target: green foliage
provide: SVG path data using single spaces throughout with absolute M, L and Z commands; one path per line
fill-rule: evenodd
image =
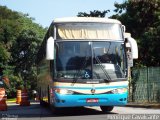
M 20 75 L 14 75 L 13 71 L 14 73 L 14 67 L 12 66 L 6 66 L 3 72 L 3 76 L 7 76 L 9 80 L 9 86 L 5 85 L 6 90 L 7 94 L 7 98 L 11 98 L 16 97 L 16 90 L 18 89 L 22 89 L 24 84 L 24 82 Z
M 4 44 L 0 43 L 0 60 L 2 64 L 3 64 L 7 63 L 10 55 L 9 53 L 4 46 Z
M 106 13 L 110 12 L 110 10 L 106 10 L 102 11 L 102 12 L 98 10 L 93 10 L 95 11 L 90 11 L 90 13 L 89 14 L 85 12 L 79 12 L 77 16 L 80 17 L 105 17 Z
M 139 58 L 138 60 L 134 60 L 136 61 L 135 64 L 137 67 L 148 66 L 160 66 L 160 52 L 157 51 L 159 51 L 160 41 L 160 0 L 127 0 L 122 3 L 123 4 L 115 3 L 115 5 L 116 9 L 114 11 L 117 13 L 109 18 L 111 18 L 120 20 L 126 27 L 127 32 L 131 33 L 133 38 L 135 38 L 137 40 L 139 51 Z M 77 16 L 82 17 L 104 17 L 107 12 L 108 14 L 109 10 L 106 10 L 102 12 L 97 10 L 93 10 L 95 11 L 90 11 L 90 13 L 89 14 L 84 12 L 79 12 Z
M 13 12 L 5 7 L 1 6 L 0 7 L 0 59 L 1 63 L 5 64 L 9 61 L 10 57 L 10 49 L 12 45 L 12 42 L 16 40 L 16 38 L 18 35 L 20 28 L 17 21 L 18 17 L 18 13 L 17 12 Z
M 3 19 L 7 19 L 14 20 L 19 18 L 19 13 L 11 10 L 9 9 L 5 6 L 0 6 L 0 12 L 1 10 L 0 14 L 0 18 Z
M 25 14 L 13 11 L 4 6 L 0 6 L 0 64 L 1 62 L 0 67 L 3 68 L 3 76 L 8 76 L 8 77 L 10 81 L 10 87 L 6 86 L 8 95 L 10 97 L 15 97 L 12 95 L 16 95 L 16 89 L 24 87 L 24 86 L 26 82 L 26 87 L 29 89 L 35 89 L 36 87 L 36 75 L 35 62 L 37 50 L 38 50 L 41 43 L 44 35 L 46 31 L 43 27 L 35 23 L 33 18 L 30 18 L 28 14 Z
M 158 0 L 128 0 L 121 4 L 116 3 L 115 6 L 116 7 L 115 12 L 117 12 L 117 14 L 112 16 L 111 18 L 119 19 L 126 27 L 127 28 L 127 32 L 130 32 L 135 39 L 137 40 L 139 49 L 139 58 L 140 59 L 136 60 L 136 65 L 139 66 L 160 66 L 160 53 L 158 52 L 159 50 L 160 40 L 159 42 L 160 34 L 160 1 Z
M 116 9 L 114 10 L 118 13 L 116 15 L 112 16 L 112 18 L 116 18 L 120 20 L 124 25 L 126 25 L 128 31 L 135 35 L 134 36 L 134 37 L 138 37 L 142 35 L 150 26 L 154 25 L 155 21 L 159 20 L 158 19 L 156 13 L 160 10 L 159 5 L 160 5 L 160 1 L 156 0 L 137 0 L 139 1 L 134 0 L 130 0 L 121 4 L 115 3 L 115 5 Z M 124 14 L 123 12 L 124 10 Z

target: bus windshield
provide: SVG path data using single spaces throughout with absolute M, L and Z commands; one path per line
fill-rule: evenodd
M 87 41 L 65 41 L 61 42 L 57 42 L 56 45 L 56 65 L 55 76 L 58 80 L 59 78 L 68 79 L 99 79 L 116 80 L 120 78 L 125 78 L 126 62 L 125 63 L 124 45 L 122 42 L 104 41 L 95 41 L 91 42 Z

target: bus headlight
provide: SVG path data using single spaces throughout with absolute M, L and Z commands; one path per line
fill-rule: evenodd
M 111 91 L 111 92 L 115 94 L 119 94 L 126 93 L 127 92 L 127 88 L 117 88 L 119 89 L 115 89 Z
M 57 88 L 56 90 L 55 88 L 55 92 L 61 94 L 65 94 L 63 95 L 68 94 L 73 94 L 74 92 L 70 90 L 66 89 L 61 89 Z

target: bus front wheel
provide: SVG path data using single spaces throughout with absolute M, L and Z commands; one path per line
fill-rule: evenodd
M 100 107 L 103 112 L 108 112 L 112 111 L 114 107 L 112 106 L 100 106 Z

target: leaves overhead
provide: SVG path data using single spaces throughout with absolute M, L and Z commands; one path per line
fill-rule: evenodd
M 102 12 L 98 10 L 93 10 L 95 11 L 90 11 L 90 13 L 83 12 L 79 12 L 77 16 L 80 17 L 105 17 L 106 13 L 110 12 L 110 10 L 106 10 L 102 11 Z
M 115 8 L 115 10 L 116 14 L 111 17 L 112 18 L 118 19 L 126 26 L 127 30 L 128 33 L 129 31 L 136 40 L 137 40 L 139 49 L 139 58 L 136 63 L 139 66 L 160 66 L 160 53 L 157 51 L 159 51 L 160 41 L 160 1 L 158 0 L 128 0 L 121 4 L 115 3 L 116 10 Z
M 128 31 L 130 31 L 136 37 L 138 37 L 142 35 L 147 29 L 155 24 L 155 20 L 156 21 L 159 19 L 157 15 L 158 12 L 160 12 L 160 1 L 158 0 L 130 0 L 121 4 L 115 3 L 115 8 L 116 6 L 115 12 L 116 10 L 117 14 L 112 16 L 112 18 L 114 18 L 119 19 L 122 23 L 126 25 Z
M 127 32 L 131 33 L 133 38 L 135 38 L 137 40 L 139 51 L 139 58 L 140 59 L 136 60 L 136 65 L 139 66 L 160 66 L 160 53 L 157 51 L 159 51 L 160 41 L 160 0 L 127 0 L 122 3 L 115 3 L 115 8 L 117 8 L 113 11 L 116 13 L 109 18 L 111 18 L 120 20 L 126 27 Z M 90 13 L 83 12 L 79 12 L 77 16 L 80 17 L 104 17 L 107 12 L 108 14 L 109 10 L 100 11 L 96 10 L 92 11 L 90 11 Z

